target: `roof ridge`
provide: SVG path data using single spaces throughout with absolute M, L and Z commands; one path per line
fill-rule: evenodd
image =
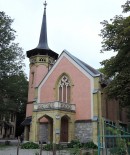
M 96 69 L 84 62 L 78 58 L 76 57 L 66 50 L 62 51 L 64 52 L 68 55 L 79 65 L 87 72 L 92 76 L 95 77 L 95 76 L 99 76 L 101 73 Z

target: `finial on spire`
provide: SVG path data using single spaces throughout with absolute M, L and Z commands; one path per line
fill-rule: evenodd
M 47 5 L 47 4 L 45 0 L 44 7 L 45 10 Z
M 47 36 L 47 30 L 46 15 L 46 7 L 47 5 L 46 0 L 45 1 L 43 4 L 44 6 L 43 21 L 42 19 L 41 31 L 38 45 L 37 47 L 31 50 L 27 51 L 27 57 L 29 58 L 36 55 L 47 55 L 55 59 L 55 61 L 58 57 L 58 54 L 53 51 L 48 47 Z

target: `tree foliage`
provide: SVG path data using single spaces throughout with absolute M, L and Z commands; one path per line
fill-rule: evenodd
M 2 93 L 3 95 L 3 102 L 0 103 L 2 104 L 1 109 L 3 111 L 7 111 L 11 110 L 16 111 L 21 113 L 25 112 L 25 105 L 27 101 L 27 97 L 28 83 L 27 79 L 23 73 L 22 73 L 18 75 L 7 76 L 9 77 L 3 79 L 2 82 L 4 89 L 3 87 L 4 92 Z
M 109 98 L 114 98 L 118 100 L 122 106 L 126 106 L 130 104 L 130 16 L 123 17 L 125 16 L 122 15 L 116 15 L 115 17 L 108 22 L 109 21 L 105 20 L 102 22 L 101 23 L 103 27 L 100 35 L 102 38 L 102 48 L 101 52 L 108 51 L 106 52 L 111 51 L 116 52 L 116 55 L 112 57 L 109 59 L 102 61 L 101 63 L 104 67 L 104 71 L 106 75 L 107 78 L 111 79 L 111 81 L 106 88 L 107 93 Z M 130 11 L 130 0 L 126 0 L 128 1 L 123 5 L 122 4 L 123 12 L 126 13 Z
M 5 13 L 4 12 L 0 12 L 0 45 L 0 78 L 5 78 L 3 77 L 8 76 L 16 74 L 18 75 L 20 73 L 22 69 L 24 56 L 23 53 L 22 48 L 19 47 L 18 44 L 13 42 L 15 39 L 15 29 L 14 31 L 11 27 L 11 25 L 13 21 L 9 16 L 5 15 Z
M 0 108 L 0 112 L 7 112 L 7 114 L 9 110 L 20 112 L 24 110 L 25 113 L 25 105 L 27 98 L 27 86 L 28 84 L 26 76 L 24 72 L 23 71 L 24 64 L 23 62 L 25 55 L 24 57 L 23 51 L 21 47 L 19 47 L 19 44 L 14 42 L 15 38 L 15 31 L 11 26 L 13 20 L 3 12 L 0 12 L 0 58 Z

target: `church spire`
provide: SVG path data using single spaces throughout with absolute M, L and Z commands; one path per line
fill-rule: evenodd
M 46 8 L 47 4 L 45 0 L 44 7 L 44 11 L 42 23 L 41 27 L 41 31 L 39 40 L 39 44 L 38 44 L 37 48 L 42 49 L 49 49 L 47 39 L 47 29 L 46 16 Z
M 58 54 L 51 50 L 48 45 L 47 36 L 47 30 L 46 15 L 46 8 L 47 4 L 45 0 L 44 6 L 44 10 L 42 22 L 41 29 L 41 31 L 38 45 L 37 47 L 31 50 L 27 51 L 27 57 L 29 58 L 33 56 L 40 55 L 47 55 L 55 59 L 55 61 L 58 57 Z

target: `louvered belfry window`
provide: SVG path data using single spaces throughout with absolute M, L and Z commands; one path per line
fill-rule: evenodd
M 60 80 L 58 86 L 58 95 L 59 101 L 67 103 L 70 103 L 70 91 L 71 87 L 70 86 L 70 82 L 69 78 L 65 75 L 63 75 Z

